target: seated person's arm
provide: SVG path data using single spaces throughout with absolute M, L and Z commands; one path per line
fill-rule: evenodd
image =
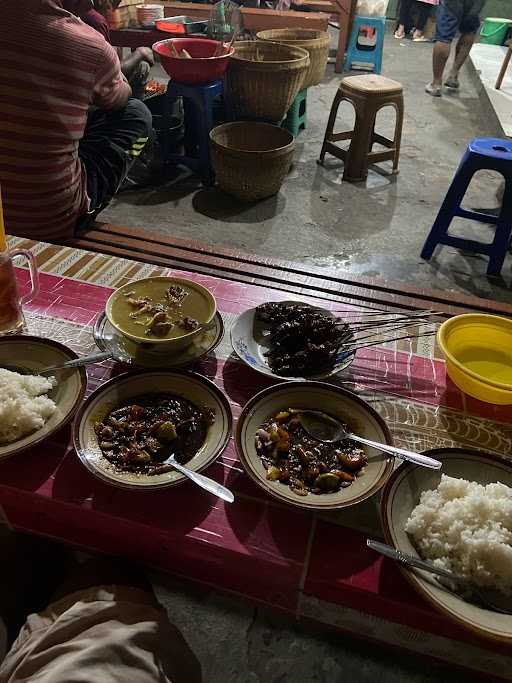
M 129 81 L 131 80 L 137 68 L 142 61 L 146 62 L 152 67 L 154 63 L 154 57 L 151 49 L 146 47 L 139 47 L 128 57 L 121 62 L 121 68 L 122 72 Z
M 95 81 L 92 99 L 92 104 L 104 110 L 116 110 L 125 107 L 132 93 L 131 88 L 122 72 L 118 57 L 113 47 L 105 42 L 103 46 L 103 53 L 100 58 Z

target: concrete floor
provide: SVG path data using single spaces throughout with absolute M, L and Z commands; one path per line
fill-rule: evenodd
M 430 79 L 431 45 L 396 40 L 388 34 L 385 47 L 384 74 L 401 82 L 404 86 L 406 115 L 402 144 L 400 174 L 394 177 L 371 170 L 367 183 L 358 184 L 342 183 L 342 163 L 328 156 L 324 169 L 316 164 L 331 103 L 340 80 L 330 64 L 324 83 L 308 91 L 308 128 L 298 139 L 295 164 L 281 191 L 277 196 L 254 205 L 243 205 L 216 189 L 202 189 L 194 177 L 187 176 L 144 190 L 119 195 L 102 217 L 115 223 L 142 227 L 172 237 L 196 239 L 207 243 L 237 248 L 262 255 L 280 257 L 318 266 L 334 266 L 345 272 L 476 294 L 485 297 L 510 300 L 512 258 L 508 256 L 500 278 L 485 277 L 486 257 L 463 254 L 450 247 L 439 248 L 429 264 L 419 258 L 420 250 L 468 141 L 475 136 L 496 134 L 479 100 L 476 87 L 466 71 L 463 75 L 460 94 L 434 99 L 424 94 L 424 85 Z M 496 208 L 495 192 L 499 181 L 490 173 L 481 172 L 475 179 L 466 199 L 467 205 L 476 208 Z M 491 238 L 492 230 L 484 225 L 456 220 L 464 234 L 483 240 Z M 340 112 L 340 126 L 351 124 L 353 114 L 347 105 Z M 380 126 L 384 133 L 392 129 L 393 118 L 382 111 Z
M 483 680 L 431 661 L 427 662 L 411 655 L 389 651 L 374 644 L 361 642 L 344 635 L 313 631 L 265 609 L 254 607 L 241 601 L 198 589 L 186 588 L 167 576 L 154 574 L 152 580 L 157 596 L 168 612 L 170 620 L 179 627 L 191 647 L 202 664 L 204 683 L 375 683 L 438 683 L 448 681 L 452 683 L 475 683 Z

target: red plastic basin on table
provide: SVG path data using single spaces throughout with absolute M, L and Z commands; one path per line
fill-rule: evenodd
M 234 47 L 226 54 L 217 57 L 213 57 L 219 45 L 218 41 L 207 39 L 185 38 L 176 38 L 157 42 L 153 46 L 153 50 L 160 58 L 163 67 L 169 76 L 176 81 L 187 84 L 203 84 L 222 79 L 227 69 L 230 58 L 234 51 Z M 191 58 L 183 58 L 174 56 L 173 43 L 178 54 L 184 49 L 190 54 Z

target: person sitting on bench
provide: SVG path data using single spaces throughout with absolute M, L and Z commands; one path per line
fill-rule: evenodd
M 147 47 L 138 47 L 126 58 L 121 63 L 121 70 L 128 80 L 132 89 L 133 96 L 142 99 L 145 92 L 145 87 L 148 81 L 150 69 L 154 63 L 154 57 L 151 49 Z M 99 12 L 96 8 L 97 3 L 92 0 L 90 0 L 90 5 L 86 2 L 82 2 L 78 10 L 80 19 L 93 28 L 103 36 L 108 43 L 110 43 L 110 36 L 109 25 L 104 15 Z M 72 11 L 77 4 L 74 0 L 64 0 L 63 7 Z M 113 4 L 117 6 L 118 2 Z
M 0 23 L 2 27 L 0 87 L 0 176 L 6 229 L 10 234 L 43 240 L 58 241 L 71 237 L 77 228 L 86 227 L 114 196 L 149 138 L 152 120 L 150 112 L 142 102 L 131 97 L 132 91 L 122 71 L 116 52 L 98 32 L 86 25 L 76 16 L 91 6 L 90 0 L 3 0 L 0 4 Z

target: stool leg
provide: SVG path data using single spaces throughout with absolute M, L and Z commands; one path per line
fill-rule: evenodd
M 457 210 L 460 206 L 470 182 L 476 170 L 469 161 L 469 155 L 466 153 L 456 173 L 437 216 L 433 226 L 426 240 L 420 255 L 423 259 L 428 260 L 431 258 L 435 248 L 438 244 L 442 243 Z
M 340 104 L 343 98 L 339 88 L 334 98 L 330 113 L 322 147 L 319 159 L 319 163 L 322 164 L 324 163 L 325 155 L 327 150 L 326 145 L 329 139 L 329 136 L 333 133 Z
M 396 121 L 394 139 L 395 153 L 393 161 L 393 173 L 397 173 L 398 171 L 400 153 L 403 124 L 404 114 L 403 97 L 401 97 L 399 102 L 394 103 L 394 107 L 396 112 Z
M 343 180 L 356 182 L 366 180 L 368 173 L 368 155 L 371 146 L 376 116 L 376 111 L 369 108 L 362 113 L 356 107 L 356 120 L 354 130 L 349 149 L 344 171 Z
M 195 156 L 197 139 L 196 136 L 196 132 L 198 128 L 198 118 L 195 106 L 193 102 L 187 98 L 183 97 L 184 125 L 184 147 L 186 155 L 190 157 Z
M 349 39 L 348 32 L 348 25 L 344 20 L 344 16 L 341 14 L 338 15 L 339 25 L 339 30 L 338 43 L 336 52 L 335 73 L 342 73 L 345 59 L 345 53 L 347 49 L 347 43 Z
M 209 134 L 213 127 L 213 108 L 205 96 L 202 101 L 203 115 L 204 115 L 203 124 L 197 132 L 198 138 L 198 148 L 202 181 L 205 185 L 210 186 L 214 184 L 214 178 L 210 156 L 210 139 Z
M 495 85 L 495 89 L 499 90 L 501 88 L 504 77 L 508 67 L 510 61 L 512 57 L 512 45 L 510 45 L 508 49 L 507 53 L 505 57 L 498 77 Z
M 383 53 L 383 49 L 385 34 L 385 25 L 377 27 L 376 41 L 375 50 L 375 54 L 374 73 L 381 74 L 382 68 Z
M 361 22 L 360 18 L 356 16 L 353 24 L 351 34 L 348 38 L 346 53 L 346 60 L 344 56 L 343 59 L 345 59 L 344 68 L 345 71 L 349 71 L 351 68 L 355 51 L 356 51 L 357 43 L 361 27 Z
M 503 266 L 507 250 L 510 244 L 512 233 L 512 180 L 505 178 L 506 186 L 502 206 L 497 223 L 495 237 L 492 246 L 489 264 L 487 271 L 487 275 L 499 275 Z

